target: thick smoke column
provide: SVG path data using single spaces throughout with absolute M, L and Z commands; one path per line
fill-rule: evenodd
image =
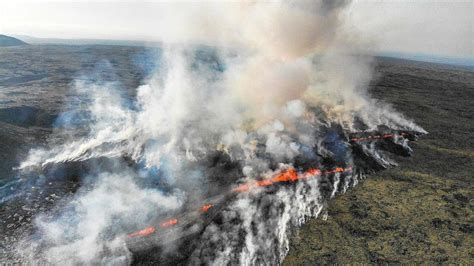
M 210 6 L 195 14 L 189 24 L 199 25 L 199 32 L 185 32 L 175 40 L 180 43 L 163 43 L 160 67 L 145 85 L 136 88 L 136 99 L 131 103 L 109 82 L 88 82 L 86 78 L 76 81 L 74 88 L 77 94 L 87 98 L 85 133 L 65 135 L 48 149 L 34 149 L 19 167 L 25 172 L 48 168 L 54 165 L 108 158 L 118 165 L 104 169 L 99 166 L 93 170 L 100 173 L 92 176 L 94 185 L 76 196 L 57 219 L 37 219 L 40 240 L 32 252 L 44 254 L 48 262 L 98 262 L 105 257 L 124 257 L 123 262 L 129 261 L 129 254 L 117 232 L 112 232 L 117 226 L 126 229 L 146 224 L 153 217 L 213 194 L 211 176 L 232 180 L 231 176 L 244 176 L 249 180 L 270 176 L 304 161 L 319 167 L 326 163 L 320 158 L 332 158 L 331 165 L 351 166 L 354 160 L 347 145 L 334 131 L 343 132 L 369 131 L 384 126 L 394 129 L 424 131 L 394 111 L 369 98 L 365 89 L 370 79 L 370 61 L 358 55 L 357 44 L 342 28 L 346 1 L 323 1 L 319 2 L 261 2 Z M 239 195 L 223 209 L 218 222 L 212 222 L 203 230 L 189 260 L 193 262 L 254 264 L 281 262 L 288 250 L 288 235 L 291 228 L 320 213 L 327 199 L 355 184 L 359 178 L 353 172 L 332 174 L 328 180 L 315 178 L 289 187 L 282 187 L 272 194 L 264 194 L 262 189 Z M 205 162 L 217 152 L 233 163 L 233 171 L 211 172 Z M 159 188 L 139 186 L 137 179 L 158 176 L 166 185 Z M 75 253 L 83 246 L 92 246 L 99 252 Z M 372 152 L 376 147 L 366 147 L 364 152 Z M 202 46 L 197 42 L 205 42 L 213 47 Z M 324 192 L 321 187 L 329 187 L 329 193 Z M 173 28 L 180 25 L 161 25 Z
M 366 60 L 349 55 L 358 51 L 350 48 L 339 29 L 341 12 L 347 1 L 310 3 L 255 3 L 238 6 L 231 5 L 232 11 L 224 9 L 221 16 L 215 17 L 216 21 L 223 21 L 225 25 L 215 29 L 210 25 L 209 32 L 223 30 L 215 40 L 217 44 L 236 48 L 220 49 L 220 53 L 225 69 L 222 74 L 213 67 L 191 61 L 191 54 L 196 48 L 190 40 L 180 45 L 164 45 L 163 66 L 149 83 L 137 89 L 137 112 L 124 107 L 120 95 L 110 95 L 111 90 L 97 85 L 78 82 L 77 88 L 91 95 L 93 102 L 89 110 L 93 116 L 90 133 L 87 138 L 72 141 L 48 151 L 32 151 L 31 155 L 19 168 L 75 160 L 83 160 L 104 155 L 111 157 L 126 153 L 136 160 L 143 155 L 148 165 L 158 165 L 161 154 L 169 154 L 178 146 L 185 146 L 189 160 L 208 147 L 219 144 L 223 140 L 214 138 L 241 130 L 243 126 L 254 126 L 255 130 L 273 122 L 282 123 L 290 129 L 294 126 L 295 115 L 300 116 L 315 107 L 326 122 L 335 122 L 352 131 L 356 120 L 361 120 L 370 130 L 382 124 L 399 129 L 420 129 L 390 109 L 384 109 L 365 95 L 365 88 L 370 79 L 370 67 Z M 147 148 L 150 139 L 160 139 L 160 147 Z M 111 142 L 117 145 L 103 145 Z

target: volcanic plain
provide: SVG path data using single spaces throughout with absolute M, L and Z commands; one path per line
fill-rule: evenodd
M 474 264 L 474 169 L 474 148 L 472 136 L 474 111 L 474 69 L 390 58 L 378 57 L 374 61 L 374 79 L 369 89 L 371 96 L 389 104 L 429 132 L 413 144 L 414 154 L 411 158 L 393 158 L 400 163 L 398 167 L 369 176 L 353 188 L 332 200 L 322 216 L 309 221 L 293 235 L 288 256 L 283 263 L 287 265 L 298 265 L 362 263 L 381 263 Z M 13 243 L 31 230 L 31 222 L 37 214 L 50 208 L 63 197 L 72 194 L 76 188 L 75 180 L 63 180 L 45 185 L 46 190 L 40 191 L 33 186 L 20 197 L 11 199 L 17 177 L 12 169 L 24 158 L 30 148 L 46 144 L 60 113 L 74 95 L 71 88 L 74 81 L 93 72 L 101 76 L 97 78 L 118 80 L 126 92 L 133 94 L 133 89 L 143 82 L 155 65 L 155 51 L 139 47 L 105 46 L 30 45 L 0 48 L 0 253 L 0 260 L 8 258 Z M 36 208 L 22 208 L 29 205 Z M 110 68 L 115 73 L 110 76 Z

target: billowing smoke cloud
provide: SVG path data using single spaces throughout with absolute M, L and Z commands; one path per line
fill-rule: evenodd
M 139 221 L 146 221 L 149 215 L 154 215 L 158 212 L 180 208 L 181 200 L 179 193 L 175 195 L 166 195 L 153 189 L 141 189 L 132 179 L 133 174 L 125 172 L 121 175 L 104 173 L 97 177 L 97 182 L 93 188 L 80 190 L 75 197 L 70 200 L 60 214 L 52 217 L 44 216 L 39 216 L 36 221 L 38 228 L 37 234 L 42 238 L 38 241 L 27 240 L 19 244 L 22 253 L 32 257 L 26 258 L 33 262 L 37 260 L 46 263 L 60 264 L 67 263 L 85 263 L 116 262 L 125 263 L 130 261 L 128 251 L 122 238 L 114 236 L 114 231 L 120 230 Z M 34 257 L 39 250 L 40 257 Z M 155 210 L 152 214 L 149 210 Z
M 97 262 L 111 254 L 115 258 L 124 256 L 123 262 L 129 261 L 127 250 L 119 238 L 103 236 L 119 223 L 146 222 L 150 215 L 179 207 L 179 202 L 202 197 L 211 189 L 204 185 L 209 173 L 202 164 L 212 153 L 221 152 L 238 164 L 240 173 L 250 179 L 260 178 L 292 166 L 297 158 L 317 158 L 314 147 L 318 147 L 318 154 L 331 156 L 347 165 L 351 164 L 352 158 L 344 153 L 345 146 L 334 140 L 336 148 L 331 150 L 321 145 L 324 130 L 336 124 L 347 132 L 370 130 L 382 125 L 395 129 L 424 131 L 394 111 L 367 96 L 366 90 L 371 74 L 370 60 L 358 55 L 357 42 L 342 29 L 345 1 L 299 2 L 261 2 L 208 6 L 201 11 L 193 9 L 191 32 L 180 30 L 183 36 L 201 36 L 197 38 L 174 38 L 181 43 L 164 43 L 162 47 L 163 57 L 155 74 L 146 84 L 136 88 L 136 98 L 130 103 L 113 82 L 89 82 L 87 78 L 79 79 L 73 88 L 84 100 L 82 107 L 87 121 L 79 126 L 86 134 L 66 134 L 47 149 L 34 149 L 18 168 L 29 171 L 54 165 L 103 158 L 126 158 L 141 167 L 118 174 L 106 171 L 95 177 L 97 182 L 89 191 L 78 194 L 59 217 L 47 219 L 37 218 L 37 224 L 41 240 L 34 252 L 45 253 L 52 262 Z M 200 243 L 192 254 L 190 261 L 212 263 L 236 262 L 247 264 L 281 262 L 288 249 L 288 235 L 290 228 L 319 213 L 324 205 L 319 180 L 311 180 L 290 188 L 283 188 L 271 195 L 262 195 L 260 190 L 240 196 L 224 210 L 221 224 L 211 223 L 203 232 Z M 137 177 L 153 169 L 177 192 L 169 194 L 137 185 Z M 330 198 L 342 183 L 343 190 L 358 180 L 355 176 L 343 179 L 338 172 L 332 179 Z M 212 43 L 212 47 L 199 45 L 200 42 Z M 180 25 L 156 25 L 176 28 Z M 227 178 L 223 171 L 220 178 Z

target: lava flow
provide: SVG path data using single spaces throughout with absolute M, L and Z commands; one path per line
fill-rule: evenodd
M 266 187 L 282 183 L 294 182 L 322 175 L 326 175 L 338 173 L 350 172 L 354 169 L 351 165 L 345 168 L 341 167 L 336 167 L 330 170 L 323 170 L 316 168 L 310 168 L 300 174 L 295 168 L 291 167 L 282 171 L 271 178 L 246 182 L 235 187 L 228 192 L 226 195 L 246 192 L 261 187 Z M 392 139 L 398 136 L 406 138 L 411 136 L 407 133 L 401 131 L 399 134 L 391 133 L 385 133 L 361 137 L 354 136 L 348 139 L 351 143 L 362 143 L 368 141 L 374 141 L 388 139 Z M 156 227 L 151 226 L 128 235 L 128 237 L 141 237 L 151 235 L 157 231 Z M 158 227 L 165 228 L 173 227 L 178 224 L 178 218 L 173 218 L 160 223 Z M 198 211 L 202 213 L 208 212 L 214 205 L 208 203 L 201 206 Z
M 273 195 L 278 186 L 285 184 L 293 184 L 298 182 L 317 178 L 321 197 L 329 198 L 333 196 L 335 192 L 340 189 L 345 191 L 346 187 L 356 184 L 351 181 L 361 175 L 375 171 L 389 168 L 396 164 L 391 164 L 379 154 L 379 150 L 384 150 L 402 156 L 411 156 L 411 150 L 406 140 L 414 140 L 422 133 L 407 131 L 398 131 L 383 127 L 379 127 L 377 131 L 368 131 L 344 134 L 339 134 L 339 143 L 340 150 L 334 149 L 327 155 L 316 153 L 317 157 L 307 161 L 295 161 L 292 165 L 269 176 L 255 179 L 247 177 L 242 177 L 242 171 L 237 175 L 232 175 L 232 166 L 228 164 L 224 153 L 219 153 L 211 159 L 218 162 L 219 167 L 228 167 L 224 170 L 229 172 L 234 181 L 225 184 L 221 187 L 216 188 L 216 193 L 208 195 L 204 203 L 197 206 L 189 206 L 186 210 L 167 219 L 153 222 L 154 225 L 127 235 L 127 247 L 138 254 L 157 248 L 154 252 L 166 247 L 168 243 L 175 243 L 185 250 L 195 238 L 202 237 L 209 225 L 213 225 L 208 233 L 218 227 L 226 228 L 232 226 L 232 222 L 222 222 L 231 203 L 239 194 L 257 192 L 265 187 L 269 189 L 264 191 L 269 195 Z M 353 160 L 349 161 L 345 159 L 344 153 L 353 155 Z M 221 180 L 220 176 L 216 176 L 216 185 Z M 334 142 L 329 142 L 328 147 L 334 147 Z M 236 184 L 230 188 L 229 184 Z M 338 156 L 333 156 L 336 152 Z M 260 198 L 260 194 L 255 196 Z
M 384 134 L 382 135 L 377 135 L 365 137 L 355 138 L 351 138 L 350 141 L 357 142 L 368 141 L 380 139 L 385 139 L 394 138 L 395 136 L 395 134 Z M 399 134 L 402 136 L 407 136 L 408 134 L 403 132 Z
M 249 182 L 242 184 L 231 190 L 229 194 L 232 193 L 240 193 L 244 192 L 260 187 L 265 187 L 280 183 L 293 182 L 318 176 L 322 174 L 332 174 L 337 173 L 348 172 L 352 171 L 352 167 L 346 167 L 348 168 L 337 167 L 331 170 L 321 171 L 320 169 L 312 168 L 302 173 L 298 173 L 295 168 L 291 168 L 284 170 L 275 176 L 271 178 L 258 181 Z M 128 237 L 142 237 L 150 235 L 156 232 L 156 228 L 152 226 L 146 228 L 133 233 L 128 234 Z M 160 228 L 166 228 L 171 227 L 178 224 L 178 218 L 173 218 L 160 223 Z M 207 212 L 214 206 L 211 204 L 204 204 L 198 209 L 203 213 Z

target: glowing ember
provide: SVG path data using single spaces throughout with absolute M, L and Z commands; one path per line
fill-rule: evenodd
M 232 192 L 244 192 L 249 190 L 250 186 L 250 185 L 246 183 L 241 185 L 240 185 L 232 190 Z
M 211 207 L 212 209 L 212 204 L 205 204 L 207 205 L 203 205 L 200 210 L 203 212 L 207 212 Z
M 282 182 L 294 181 L 298 180 L 298 174 L 294 168 L 289 168 L 281 173 L 275 177 L 271 179 L 273 183 Z
M 328 174 L 332 173 L 345 172 L 346 170 L 346 169 L 338 167 L 332 170 L 329 170 L 324 173 Z M 351 168 L 346 168 L 349 169 Z
M 178 220 L 174 218 L 175 219 L 171 219 L 160 224 L 160 226 L 165 228 L 168 227 L 175 225 L 178 223 Z
M 383 139 L 393 138 L 397 135 L 393 134 L 385 134 L 383 135 L 377 135 L 365 137 L 356 138 L 352 138 L 349 140 L 355 142 L 370 141 L 372 140 Z M 399 135 L 403 136 L 407 136 L 408 134 L 403 132 Z
M 315 168 L 312 168 L 308 170 L 303 174 L 304 178 L 307 178 L 319 175 L 321 174 L 321 171 L 320 170 Z
M 272 180 L 271 180 L 265 179 L 267 180 L 263 180 L 257 181 L 257 186 L 266 187 L 264 186 L 269 186 L 273 184 Z
M 151 226 L 149 227 L 148 227 L 139 231 L 129 234 L 128 233 L 128 237 L 146 236 L 147 236 L 155 232 L 156 230 L 156 228 L 152 226 Z

